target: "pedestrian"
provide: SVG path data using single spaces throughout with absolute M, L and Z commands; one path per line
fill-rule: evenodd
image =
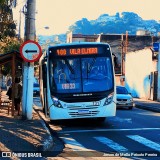
M 9 100 L 12 100 L 12 86 L 10 86 L 9 89 L 8 89 L 6 94 L 9 98 Z
M 7 88 L 7 92 L 12 83 L 11 77 L 9 77 L 6 84 Z
M 18 112 L 18 115 L 20 115 L 20 106 L 22 94 L 22 87 L 20 83 L 20 78 L 16 77 L 15 79 L 15 83 L 14 98 L 15 110 L 19 111 Z

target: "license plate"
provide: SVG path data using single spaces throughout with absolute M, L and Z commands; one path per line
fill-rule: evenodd
M 123 104 L 123 105 L 127 103 L 123 102 L 118 102 L 119 104 Z
M 89 110 L 78 110 L 78 114 L 85 114 L 89 113 Z

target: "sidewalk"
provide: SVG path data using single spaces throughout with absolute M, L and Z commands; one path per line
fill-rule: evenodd
M 11 116 L 11 112 L 8 116 L 8 112 L 7 107 L 5 108 L 0 108 L 0 155 L 1 153 L 1 152 L 5 152 L 32 153 L 39 153 L 45 151 L 49 151 L 54 145 L 54 143 L 50 132 L 46 126 L 45 122 L 42 119 L 39 114 L 38 109 L 35 108 L 37 107 L 33 107 L 36 111 L 33 110 L 33 119 L 31 120 L 23 120 L 21 116 Z M 138 108 L 142 108 L 147 110 L 151 110 L 160 113 L 160 102 L 158 102 L 147 100 L 142 99 L 134 98 L 135 106 Z M 9 159 L 17 159 L 13 157 L 12 157 Z
M 133 98 L 133 99 L 135 103 L 135 107 L 140 108 L 147 110 L 148 110 L 160 113 L 160 102 L 150 100 L 135 98 Z
M 51 135 L 43 120 L 39 117 L 38 113 L 33 110 L 33 119 L 31 120 L 25 120 L 20 116 L 11 116 L 11 112 L 8 116 L 8 112 L 7 107 L 5 108 L 0 108 L 0 152 L 0 157 L 2 157 L 2 153 L 1 152 L 12 152 L 25 153 L 26 151 L 26 154 L 30 153 L 30 152 L 35 154 L 37 151 L 37 156 L 40 156 L 39 153 L 45 151 L 47 151 L 53 147 L 53 140 Z M 10 159 L 16 159 L 12 157 L 11 157 Z

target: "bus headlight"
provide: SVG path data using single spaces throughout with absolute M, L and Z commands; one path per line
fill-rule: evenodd
M 104 105 L 102 106 L 108 105 L 113 101 L 113 97 L 114 93 L 110 93 L 112 94 L 109 94 L 105 101 Z
M 59 108 L 63 108 L 61 104 L 57 98 L 53 98 L 53 104 L 54 106 Z

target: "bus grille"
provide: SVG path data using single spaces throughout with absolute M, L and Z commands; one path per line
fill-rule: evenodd
M 100 106 L 87 105 L 89 106 L 70 106 L 72 105 L 66 107 L 68 108 L 66 109 L 73 110 L 86 109 L 96 109 Z
M 72 117 L 81 117 L 94 116 L 98 114 L 100 112 L 98 111 L 89 111 L 89 113 L 83 113 L 79 114 L 78 111 L 73 111 L 75 112 L 69 112 L 69 115 Z

